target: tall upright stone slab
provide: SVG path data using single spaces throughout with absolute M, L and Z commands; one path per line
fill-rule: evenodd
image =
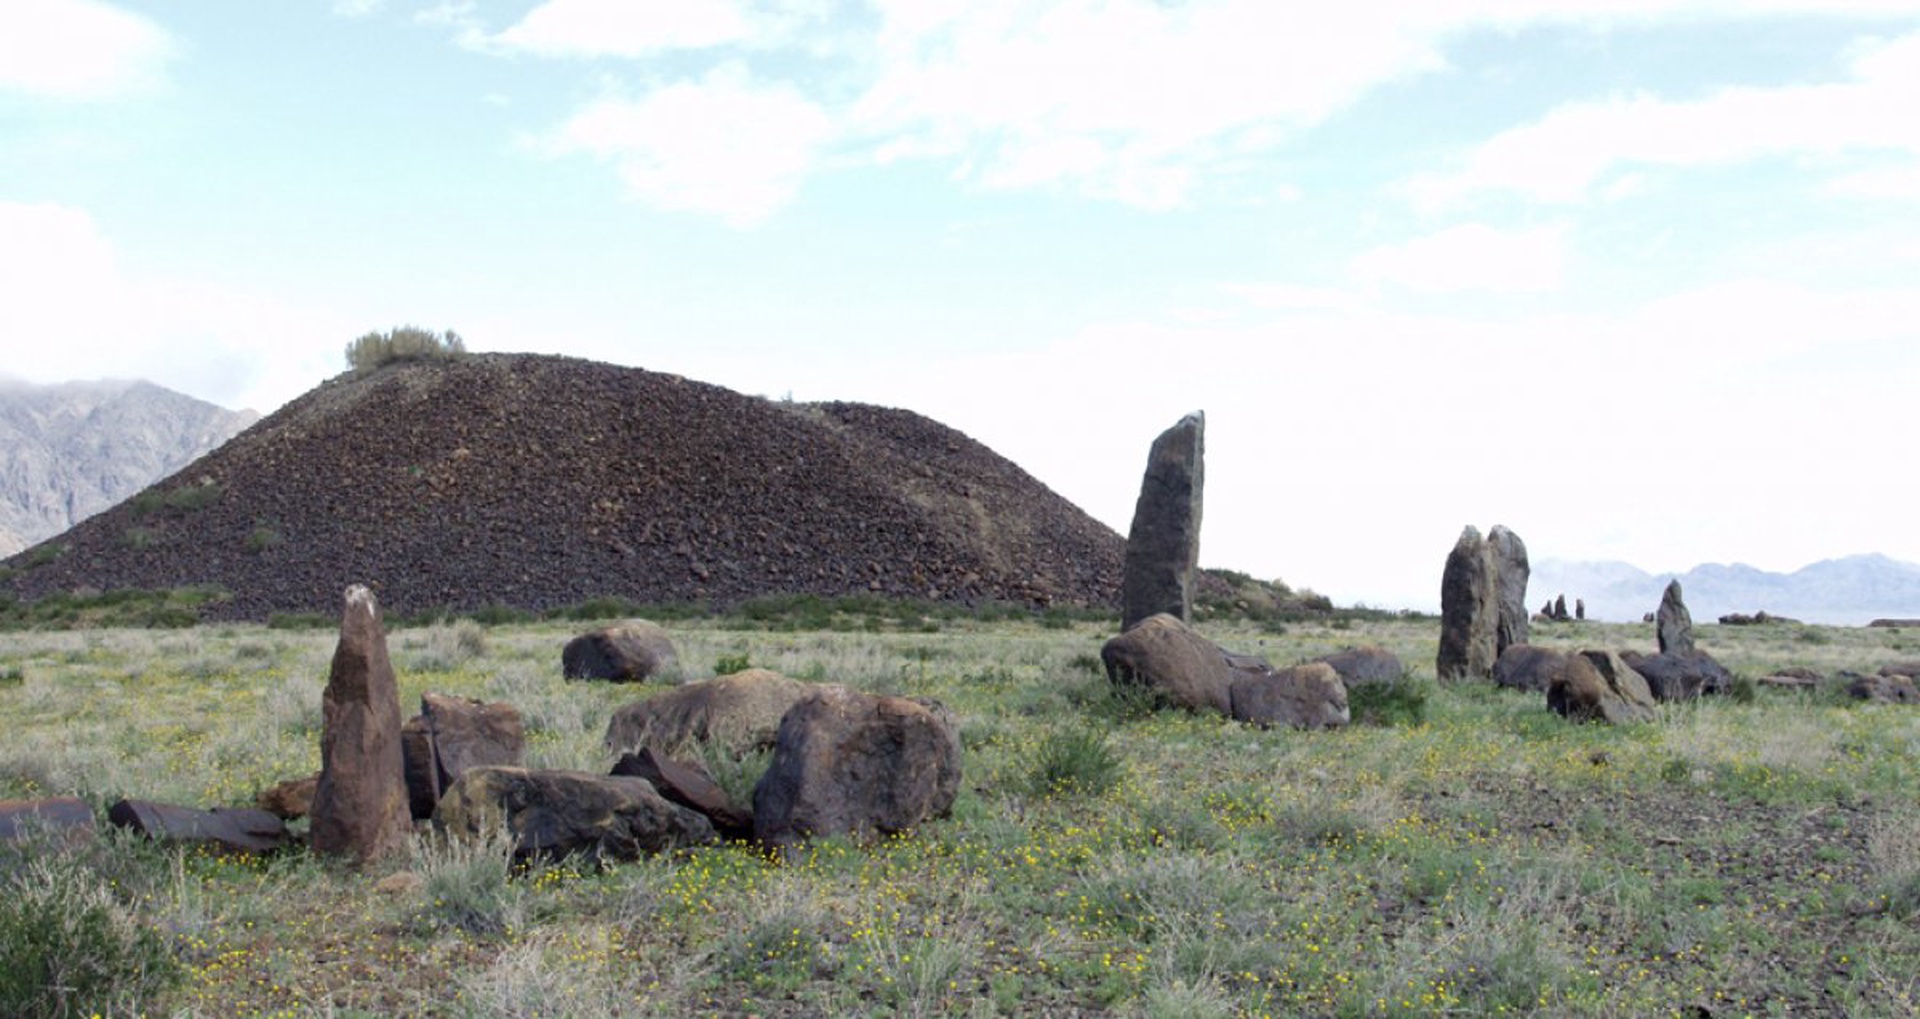
M 1155 614 L 1166 613 L 1184 622 L 1191 621 L 1192 597 L 1196 579 L 1204 484 L 1203 453 L 1204 413 L 1196 410 L 1163 433 L 1153 442 L 1129 533 L 1124 560 L 1122 631 Z
M 1500 608 L 1493 551 L 1474 526 L 1465 527 L 1449 556 L 1443 572 L 1441 599 L 1441 631 L 1436 664 L 1437 679 L 1444 682 L 1491 678 L 1496 655 L 1496 632 Z
M 1526 605 L 1526 591 L 1530 570 L 1526 547 L 1518 535 L 1503 525 L 1494 525 L 1487 538 L 1496 571 L 1498 610 L 1496 628 L 1495 660 L 1509 647 L 1529 643 L 1529 617 Z
M 1659 653 L 1688 654 L 1695 650 L 1691 616 L 1682 599 L 1682 590 L 1679 581 L 1675 578 L 1666 588 L 1656 615 L 1656 634 Z
M 323 697 L 322 768 L 311 811 L 310 842 L 315 851 L 365 864 L 405 850 L 412 829 L 401 742 L 401 716 L 396 683 L 375 598 L 367 588 L 357 585 L 346 589 L 339 640 Z

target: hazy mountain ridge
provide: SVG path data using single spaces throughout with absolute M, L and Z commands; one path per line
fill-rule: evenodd
M 1580 562 L 1545 559 L 1534 564 L 1528 592 L 1529 606 L 1535 609 L 1561 593 L 1571 606 L 1577 597 L 1585 601 L 1589 618 L 1608 621 L 1633 621 L 1656 609 L 1668 580 L 1679 579 L 1689 611 L 1698 622 L 1710 622 L 1727 613 L 1753 614 L 1760 611 L 1810 622 L 1857 626 L 1879 617 L 1920 618 L 1920 566 L 1877 554 L 1862 554 L 1817 562 L 1790 573 L 1767 572 L 1745 564 L 1702 564 L 1682 573 L 1651 573 L 1620 561 Z
M 182 468 L 258 420 L 256 412 L 229 410 L 142 380 L 101 380 L 41 385 L 0 378 L 0 556 L 9 555 L 67 529 Z

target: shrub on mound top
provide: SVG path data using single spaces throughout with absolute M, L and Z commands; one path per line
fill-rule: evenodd
M 352 341 L 345 349 L 345 356 L 350 368 L 357 372 L 370 371 L 392 361 L 459 357 L 466 353 L 465 341 L 450 329 L 439 334 L 413 326 L 403 326 L 384 332 L 369 332 Z

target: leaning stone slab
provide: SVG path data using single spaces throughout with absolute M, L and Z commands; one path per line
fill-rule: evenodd
M 453 697 L 431 692 L 423 694 L 421 712 L 402 727 L 403 759 L 412 817 L 417 820 L 430 818 L 441 794 L 459 777 L 475 766 L 518 766 L 524 762 L 524 724 L 518 710 L 506 703 L 484 703 L 476 699 Z
M 437 807 L 433 820 L 440 829 L 464 837 L 480 837 L 503 826 L 513 839 L 515 856 L 548 859 L 577 855 L 606 860 L 628 860 L 715 841 L 715 832 L 708 820 L 698 812 L 665 799 L 646 779 L 626 776 L 600 776 L 581 772 L 536 770 L 513 767 L 482 767 L 469 770 L 449 788 Z
M 1644 680 L 1613 652 L 1583 650 L 1565 657 L 1563 665 L 1550 678 L 1546 693 L 1548 707 L 1573 721 L 1602 721 L 1612 724 L 1651 721 L 1658 717 L 1657 706 Z
M 45 837 L 69 847 L 75 847 L 91 841 L 95 831 L 95 818 L 91 807 L 83 800 L 72 796 L 26 800 L 0 800 L 0 843 Z
M 310 843 L 315 851 L 365 864 L 406 851 L 412 827 L 401 745 L 401 720 L 397 688 L 375 599 L 366 587 L 355 585 L 345 592 L 340 635 L 323 699 L 322 768 L 311 809 Z
M 252 808 L 206 810 L 142 800 L 122 799 L 109 808 L 109 821 L 117 827 L 133 831 L 153 841 L 174 844 L 207 845 L 226 852 L 243 853 L 268 853 L 284 848 L 289 838 L 284 822 L 269 811 Z
M 1111 684 L 1144 687 L 1157 691 L 1173 703 L 1194 710 L 1209 710 L 1230 715 L 1232 711 L 1231 688 L 1234 671 L 1224 650 L 1171 614 L 1163 613 L 1149 617 L 1104 644 L 1101 656 Z
M 651 622 L 636 620 L 622 625 L 602 628 L 574 637 L 563 649 L 563 675 L 569 679 L 598 679 L 622 682 L 641 682 L 656 676 L 677 659 L 676 649 L 664 629 Z
M 1195 411 L 1161 434 L 1152 445 L 1125 548 L 1122 591 L 1122 631 L 1151 616 L 1164 612 L 1186 622 L 1191 619 L 1203 507 L 1204 471 L 1204 413 Z
M 818 689 L 793 707 L 782 720 L 771 763 L 753 792 L 754 835 L 765 844 L 783 844 L 806 838 L 840 835 L 863 837 L 901 833 L 950 811 L 961 781 L 961 745 L 949 713 L 937 705 L 900 697 L 876 696 L 835 686 Z
M 697 811 L 706 817 L 723 838 L 738 840 L 750 839 L 753 835 L 752 814 L 735 804 L 725 790 L 698 764 L 674 760 L 647 748 L 638 752 L 623 755 L 611 771 L 614 775 L 644 778 L 669 800 Z
M 1235 676 L 1230 691 L 1233 718 L 1263 727 L 1286 726 L 1303 729 L 1335 728 L 1348 725 L 1350 718 L 1346 688 L 1337 670 L 1321 661 L 1278 670 L 1241 671 Z
M 772 747 L 783 715 L 817 686 L 764 669 L 749 669 L 738 673 L 689 683 L 617 709 L 610 720 L 605 740 L 606 748 L 620 754 L 649 746 L 673 754 L 697 742 L 711 742 L 735 754 Z

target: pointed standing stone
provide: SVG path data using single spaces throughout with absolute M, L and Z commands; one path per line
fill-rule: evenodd
M 1495 655 L 1496 660 L 1510 646 L 1527 643 L 1529 636 L 1529 619 L 1526 604 L 1526 591 L 1530 570 L 1526 547 L 1518 535 L 1503 525 L 1494 525 L 1486 539 L 1492 553 L 1496 570 L 1498 608 Z
M 401 717 L 396 684 L 375 599 L 369 589 L 355 584 L 345 592 L 340 636 L 323 699 L 322 769 L 312 805 L 310 843 L 317 852 L 349 858 L 358 865 L 404 851 L 412 829 L 401 744 Z
M 1687 654 L 1694 650 L 1692 623 L 1690 614 L 1682 599 L 1682 591 L 1679 580 L 1671 580 L 1665 591 L 1656 616 L 1656 633 L 1659 653 Z
M 1155 614 L 1168 613 L 1183 622 L 1190 622 L 1202 517 L 1204 473 L 1204 413 L 1199 411 L 1187 415 L 1153 442 L 1128 538 L 1124 560 L 1122 631 Z
M 1437 677 L 1442 683 L 1470 679 L 1490 679 L 1496 658 L 1495 647 L 1499 606 L 1495 564 L 1492 549 L 1471 524 L 1464 529 L 1444 567 L 1441 597 L 1441 631 L 1436 666 Z

